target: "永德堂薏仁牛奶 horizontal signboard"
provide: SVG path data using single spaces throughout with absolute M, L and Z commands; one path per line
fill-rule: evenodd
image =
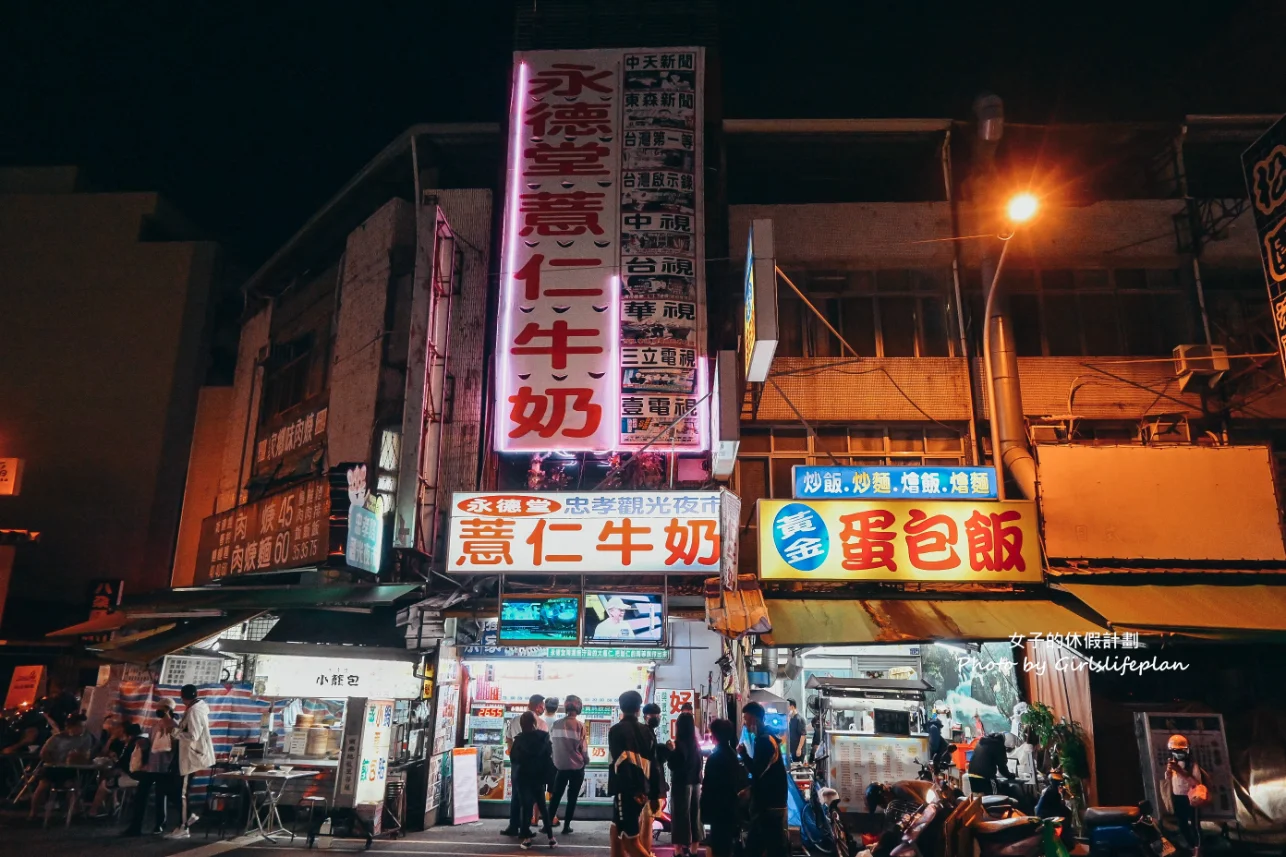
M 882 582 L 1041 582 L 1042 576 L 1035 502 L 888 500 L 758 500 L 759 570 L 762 579 Z
M 823 498 L 827 499 L 881 497 L 946 500 L 951 499 L 997 499 L 996 471 L 990 467 L 944 466 L 846 466 L 798 465 L 793 467 L 793 496 L 797 499 Z
M 452 498 L 447 567 L 451 573 L 565 573 L 574 574 L 661 573 L 701 573 L 716 577 L 722 568 L 722 510 L 725 492 L 667 491 L 659 492 L 628 492 L 458 493 Z

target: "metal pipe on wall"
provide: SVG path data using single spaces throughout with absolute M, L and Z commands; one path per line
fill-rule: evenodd
M 970 442 L 970 464 L 976 466 L 980 463 L 980 455 L 974 389 L 974 375 L 972 371 L 965 325 L 961 283 L 958 214 L 958 206 L 953 187 L 954 181 L 950 155 L 951 131 L 949 126 L 944 135 L 942 147 L 942 163 L 945 192 L 950 211 L 952 246 L 952 275 L 960 354 L 966 365 L 966 378 L 969 395 L 969 419 L 968 426 Z

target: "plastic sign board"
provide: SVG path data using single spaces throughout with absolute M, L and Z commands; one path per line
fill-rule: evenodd
M 39 697 L 44 695 L 45 666 L 41 665 L 17 666 L 13 671 L 4 704 L 5 709 L 32 706 Z
M 456 825 L 479 821 L 478 759 L 478 749 L 473 747 L 451 749 L 452 771 L 452 824 Z
M 501 275 L 495 447 L 501 452 L 572 451 L 604 452 L 641 447 L 659 438 L 681 450 L 705 450 L 706 413 L 697 404 L 706 391 L 704 278 L 703 123 L 704 52 L 700 47 L 526 52 L 515 55 Z
M 893 466 L 796 466 L 792 467 L 793 495 L 796 499 L 871 497 L 893 497 L 905 499 L 965 500 L 997 499 L 996 471 L 990 467 Z
M 767 379 L 778 340 L 776 269 L 772 221 L 767 219 L 751 221 L 748 243 L 744 287 L 744 319 L 743 342 L 746 382 L 762 383 Z
M 1041 582 L 1042 573 L 1035 502 L 872 500 L 758 500 L 760 578 L 782 580 L 837 580 L 894 583 L 923 582 Z
M 24 460 L 19 458 L 0 458 L 0 496 L 16 496 L 20 493 Z
M 1286 117 L 1283 117 L 1242 154 L 1242 166 L 1250 198 L 1266 280 L 1280 358 L 1286 367 Z
M 545 574 L 619 574 L 698 573 L 716 577 L 721 571 L 721 509 L 723 492 L 664 491 L 638 492 L 455 493 L 452 498 L 446 571 L 456 574 L 540 573 Z
M 721 480 L 729 480 L 734 470 L 740 442 L 740 415 L 743 390 L 737 382 L 737 359 L 734 351 L 720 351 L 716 359 L 713 377 L 713 391 L 710 398 L 712 459 L 712 477 Z
M 413 662 L 351 658 L 264 654 L 256 656 L 256 692 L 265 697 L 283 697 L 347 698 L 376 696 L 397 699 L 419 699 L 422 689 L 422 680 L 416 677 Z

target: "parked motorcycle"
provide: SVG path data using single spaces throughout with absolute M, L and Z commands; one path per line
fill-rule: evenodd
M 1115 857 L 1119 855 L 1141 855 L 1145 857 L 1168 857 L 1175 849 L 1163 836 L 1153 816 L 1153 808 L 1147 800 L 1135 806 L 1095 807 L 1087 809 L 1084 818 L 1084 832 L 1089 845 L 1091 857 Z

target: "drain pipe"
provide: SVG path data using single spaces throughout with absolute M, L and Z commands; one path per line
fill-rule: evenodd
M 997 489 L 1000 500 L 1006 498 L 1005 475 L 1009 475 L 1027 500 L 1036 500 L 1036 464 L 1029 448 L 1023 411 L 1013 328 L 1007 300 L 999 295 L 1000 278 L 1009 244 L 1006 237 L 997 256 L 995 241 L 988 240 L 984 246 L 981 263 L 982 281 L 989 284 L 986 304 L 983 351 L 989 397 L 988 404 L 993 463 L 997 469 Z M 992 197 L 999 184 L 995 181 L 995 151 L 1003 133 L 1003 102 L 997 95 L 986 93 L 974 102 L 978 139 L 978 169 L 983 180 L 985 197 Z

